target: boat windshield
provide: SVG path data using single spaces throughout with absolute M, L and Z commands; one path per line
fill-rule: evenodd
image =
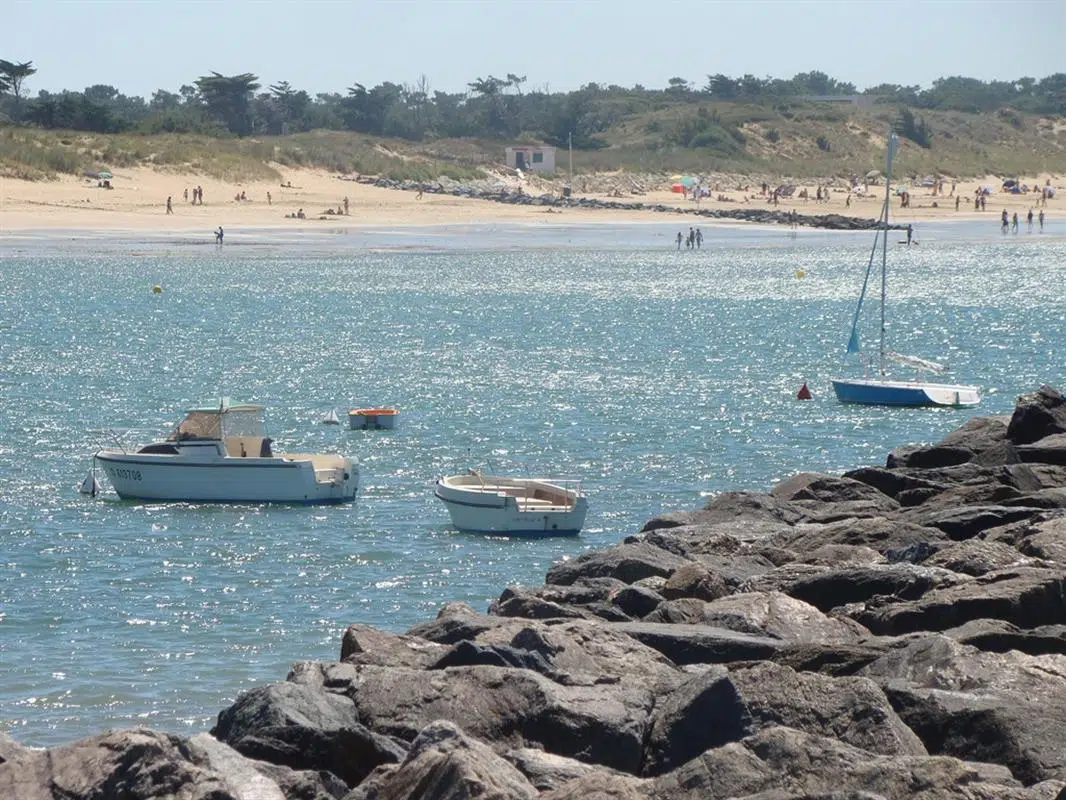
M 244 407 L 223 410 L 213 409 L 209 410 L 203 409 L 190 411 L 184 420 L 176 428 L 168 440 L 206 439 L 211 440 L 219 440 L 227 436 L 265 436 L 265 429 L 261 407 Z

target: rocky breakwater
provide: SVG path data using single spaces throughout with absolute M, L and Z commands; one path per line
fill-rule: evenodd
M 700 510 L 662 515 L 614 547 L 555 564 L 540 588 L 509 587 L 486 612 L 450 603 L 435 618 L 400 635 L 353 624 L 344 634 L 339 661 L 295 664 L 286 681 L 248 691 L 220 715 L 211 733 L 186 738 L 144 730 L 113 732 L 47 751 L 32 751 L 0 736 L 0 798 L 191 798 L 199 800 L 396 800 L 414 798 L 725 800 L 970 798 L 983 800 L 1066 799 L 1066 405 L 1058 391 L 1045 387 L 1020 399 L 1011 417 L 976 417 L 936 445 L 893 450 L 883 467 L 861 467 L 841 476 L 799 473 L 766 492 L 724 492 Z
M 659 212 L 687 217 L 734 220 L 762 224 L 795 224 L 808 227 L 835 230 L 864 230 L 877 228 L 878 220 L 857 218 L 834 214 L 804 214 L 769 208 L 750 207 L 742 208 L 681 208 L 669 205 L 634 201 L 557 195 L 549 193 L 533 194 L 500 184 L 489 179 L 463 182 L 446 179 L 434 184 L 361 176 L 359 182 L 382 188 L 457 196 L 515 205 L 542 207 L 546 210 L 586 209 Z M 889 225 L 894 229 L 905 229 L 903 225 Z

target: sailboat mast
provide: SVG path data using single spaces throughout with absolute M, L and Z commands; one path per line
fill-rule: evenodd
M 897 135 L 892 132 L 889 136 L 886 160 L 886 184 L 883 214 L 881 284 L 880 323 L 879 358 L 880 375 L 886 375 L 886 349 L 885 345 L 886 333 L 887 268 L 887 245 L 889 230 L 889 220 L 892 162 L 898 143 Z

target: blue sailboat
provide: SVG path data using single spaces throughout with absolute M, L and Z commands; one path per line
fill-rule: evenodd
M 831 379 L 834 390 L 839 402 L 875 405 L 919 407 L 928 406 L 973 407 L 980 403 L 980 392 L 977 386 L 893 379 L 888 377 L 887 362 L 892 360 L 920 371 L 939 373 L 946 369 L 934 362 L 909 356 L 902 356 L 887 349 L 885 316 L 887 296 L 887 243 L 889 232 L 890 189 L 892 163 L 898 147 L 898 137 L 893 133 L 889 138 L 886 166 L 886 185 L 884 202 L 853 322 L 845 355 L 859 355 L 861 351 L 859 328 L 861 314 L 879 243 L 881 247 L 881 284 L 879 356 L 875 375 L 856 379 L 842 378 Z

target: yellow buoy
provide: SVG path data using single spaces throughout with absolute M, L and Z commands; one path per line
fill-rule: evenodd
M 161 294 L 163 291 L 162 287 L 157 284 L 152 286 L 152 292 L 155 294 Z
M 806 272 L 805 270 L 799 269 L 801 270 L 796 270 L 796 278 L 801 279 L 805 278 Z

